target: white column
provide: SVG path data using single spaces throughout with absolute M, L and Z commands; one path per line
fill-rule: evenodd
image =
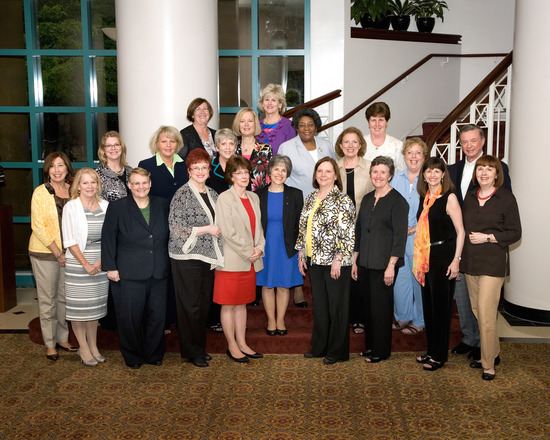
M 550 320 L 550 285 L 548 280 L 550 241 L 549 223 L 550 213 L 550 194 L 548 186 L 548 169 L 550 162 L 550 148 L 548 144 L 548 104 L 550 100 L 550 88 L 549 83 L 550 59 L 547 55 L 550 50 L 550 28 L 546 19 L 550 13 L 550 2 L 546 0 L 524 0 L 516 2 L 514 47 L 513 62 L 510 167 L 513 190 L 519 205 L 523 231 L 522 242 L 511 251 L 511 273 L 510 282 L 505 287 L 505 300 L 517 311 L 523 311 L 523 317 L 538 315 L 546 320 Z
M 151 156 L 148 146 L 151 135 L 162 125 L 171 125 L 179 129 L 187 127 L 186 110 L 191 100 L 197 97 L 203 97 L 211 103 L 214 109 L 214 116 L 209 126 L 218 127 L 218 99 L 217 86 L 218 62 L 217 4 L 216 0 L 116 0 L 119 129 L 128 149 L 128 163 L 135 167 L 139 161 Z

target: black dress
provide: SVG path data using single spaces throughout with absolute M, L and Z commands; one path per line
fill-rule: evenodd
M 448 358 L 448 353 L 452 307 L 456 279 L 449 280 L 446 274 L 448 268 L 454 258 L 456 249 L 456 232 L 452 220 L 445 210 L 450 192 L 437 199 L 431 207 L 428 214 L 431 247 L 430 248 L 429 271 L 425 274 L 425 284 L 422 288 L 422 294 L 424 315 L 427 338 L 427 354 L 439 362 L 446 362 Z M 419 217 L 423 207 L 420 203 L 417 217 Z

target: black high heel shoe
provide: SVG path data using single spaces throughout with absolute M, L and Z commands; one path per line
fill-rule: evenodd
M 59 356 L 59 354 L 57 353 L 53 354 L 50 355 L 46 354 L 46 358 L 49 360 L 54 361 L 54 362 L 58 360 Z
M 229 358 L 236 362 L 240 363 L 244 363 L 249 362 L 249 358 L 246 355 L 240 358 L 237 358 L 232 355 L 229 349 L 227 349 L 226 353 Z

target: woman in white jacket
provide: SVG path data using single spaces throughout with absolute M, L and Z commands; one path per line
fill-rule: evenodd
M 97 346 L 97 334 L 98 320 L 106 315 L 108 286 L 107 272 L 101 271 L 101 232 L 108 202 L 100 198 L 102 187 L 100 177 L 92 168 L 82 168 L 77 173 L 70 190 L 71 199 L 64 207 L 62 219 L 63 242 L 66 248 L 66 275 L 65 279 L 66 297 L 66 319 L 72 322 L 73 330 L 79 343 L 80 348 L 78 353 L 83 364 L 87 366 L 95 366 L 100 362 L 104 362 L 105 358 L 99 353 Z

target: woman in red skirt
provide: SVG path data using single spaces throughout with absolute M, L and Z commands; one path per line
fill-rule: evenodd
M 231 185 L 230 189 L 220 194 L 216 203 L 216 212 L 223 239 L 224 259 L 224 266 L 216 270 L 213 301 L 221 305 L 221 322 L 228 344 L 227 355 L 236 362 L 248 362 L 250 358 L 262 358 L 263 354 L 257 353 L 248 346 L 245 339 L 247 313 L 246 304 L 255 300 L 256 280 L 256 272 L 263 268 L 262 256 L 264 252 L 265 240 L 261 225 L 260 209 L 258 195 L 246 190 L 250 180 L 251 166 L 249 161 L 241 156 L 234 156 L 227 161 L 224 180 Z

